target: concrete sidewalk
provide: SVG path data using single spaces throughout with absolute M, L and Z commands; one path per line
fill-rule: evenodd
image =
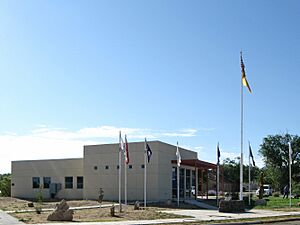
M 0 225 L 15 225 L 24 224 L 21 222 L 17 219 L 9 215 L 1 210 L 0 211 Z
M 180 215 L 184 215 L 194 217 L 192 218 L 165 219 L 155 220 L 145 220 L 125 221 L 103 222 L 82 222 L 78 224 L 83 225 L 129 225 L 160 224 L 169 223 L 192 222 L 200 221 L 205 222 L 217 221 L 221 222 L 223 220 L 246 219 L 251 219 L 256 218 L 258 219 L 264 217 L 271 217 L 294 216 L 300 216 L 300 212 L 285 212 L 266 210 L 257 210 L 253 209 L 244 213 L 221 213 L 216 210 L 174 210 L 162 211 L 164 212 L 176 214 Z M 65 225 L 74 224 L 74 222 L 68 223 L 58 223 L 36 224 L 39 225 Z

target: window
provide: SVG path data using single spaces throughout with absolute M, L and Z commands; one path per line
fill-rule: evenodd
M 186 195 L 187 197 L 191 197 L 191 171 L 190 169 L 186 169 Z
M 40 188 L 40 178 L 38 177 L 32 177 L 32 187 L 35 188 Z
M 184 182 L 185 170 L 184 168 L 180 168 L 179 171 L 179 179 L 180 185 L 179 185 L 180 187 L 179 189 L 180 193 L 179 195 L 182 199 L 184 196 Z
M 77 189 L 83 189 L 83 178 L 84 177 L 81 176 L 77 177 Z
M 99 168 L 96 166 L 94 166 L 94 170 L 97 170 Z
M 144 169 L 145 167 L 144 163 L 143 165 L 142 163 L 141 168 Z
M 68 189 L 72 189 L 73 187 L 73 177 L 65 177 L 65 188 Z
M 118 166 L 120 165 L 117 165 L 117 169 L 118 171 L 120 167 Z
M 109 166 L 107 165 L 106 164 L 105 169 L 109 169 Z
M 172 198 L 176 198 L 177 196 L 177 169 L 178 168 L 174 167 L 172 169 Z
M 127 166 L 130 168 L 128 169 L 132 169 L 133 168 L 132 165 Z
M 43 177 L 43 188 L 48 189 L 49 189 L 51 181 L 51 177 Z

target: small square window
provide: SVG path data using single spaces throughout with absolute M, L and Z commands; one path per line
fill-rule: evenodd
M 99 168 L 96 166 L 94 166 L 94 170 L 97 170 Z
M 118 166 L 120 165 L 117 165 L 117 169 L 118 171 L 120 167 Z
M 141 168 L 144 169 L 145 167 L 144 163 L 143 165 L 142 163 Z
M 130 168 L 128 169 L 132 169 L 133 168 L 132 165 L 127 166 Z
M 108 171 L 109 167 L 108 164 L 107 166 L 106 164 L 105 169 L 107 169 Z

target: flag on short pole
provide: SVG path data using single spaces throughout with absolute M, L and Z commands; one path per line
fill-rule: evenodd
M 292 186 L 292 174 L 291 176 L 292 172 L 291 170 L 292 160 L 292 151 L 291 142 L 288 142 L 289 148 L 289 193 L 290 191 L 289 196 L 290 194 L 289 201 L 290 199 L 289 204 L 290 208 L 291 206 L 292 203 L 291 202 Z
M 121 131 L 120 130 L 119 137 L 119 151 L 122 152 L 124 151 L 124 142 L 121 135 Z
M 221 156 L 219 147 L 219 143 L 218 142 L 217 149 L 217 163 L 219 166 L 220 162 L 220 156 Z
M 179 151 L 178 142 L 177 143 L 177 149 L 176 153 L 177 159 L 177 166 L 180 167 L 181 161 L 181 156 Z
M 149 164 L 152 154 L 152 152 L 149 145 L 148 144 L 146 140 L 146 149 L 147 161 Z
M 146 161 L 150 162 L 150 159 L 152 155 L 152 152 L 149 145 L 148 144 L 146 138 L 145 139 L 145 146 L 144 163 L 144 207 L 146 207 L 146 202 L 147 202 L 146 198 L 147 194 L 147 187 L 146 189 L 147 183 L 147 171 L 146 173 L 147 169 L 147 165 Z
M 292 162 L 292 153 L 291 142 L 288 143 L 289 147 L 289 160 L 291 164 Z
M 242 56 L 242 51 L 241 53 L 241 57 L 240 55 L 241 59 L 241 66 L 242 78 L 242 82 L 243 86 L 247 87 L 250 93 L 252 93 L 252 91 L 248 82 L 246 78 L 245 67 Z
M 122 209 L 120 208 L 122 207 L 121 204 L 121 164 L 122 158 L 121 160 L 122 155 L 122 151 L 124 151 L 124 143 L 122 138 L 121 131 L 119 133 L 119 211 L 121 212 Z
M 219 147 L 219 143 L 218 141 L 217 150 L 217 190 L 216 194 L 217 206 L 219 206 L 219 174 L 220 158 L 220 154 L 221 156 Z
M 252 151 L 252 149 L 249 141 L 249 153 L 252 160 L 252 163 L 255 168 L 255 163 Z
M 129 157 L 128 146 L 127 135 L 125 135 L 124 151 L 124 162 L 125 176 L 125 180 L 124 178 L 125 184 L 125 189 L 124 187 L 125 195 L 125 205 L 127 205 L 127 165 L 129 162 Z
M 128 146 L 127 135 L 125 135 L 125 152 L 124 150 L 125 156 L 125 160 L 126 164 L 129 164 L 129 150 Z

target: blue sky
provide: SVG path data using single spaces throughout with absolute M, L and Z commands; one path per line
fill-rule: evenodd
M 0 1 L 0 135 L 0 172 L 10 172 L 10 160 L 81 157 L 84 144 L 108 143 L 117 142 L 119 129 L 128 134 L 129 141 L 142 141 L 145 135 L 150 140 L 159 140 L 174 144 L 178 141 L 180 145 L 199 152 L 199 159 L 216 162 L 216 144 L 220 142 L 222 160 L 226 157 L 236 157 L 240 151 L 240 84 L 241 78 L 239 53 L 243 51 L 247 77 L 252 89 L 252 95 L 244 88 L 245 146 L 250 139 L 257 161 L 262 165 L 257 152 L 263 138 L 267 135 L 287 132 L 299 135 L 299 102 L 300 28 L 300 1 L 281 1 L 139 1 Z

